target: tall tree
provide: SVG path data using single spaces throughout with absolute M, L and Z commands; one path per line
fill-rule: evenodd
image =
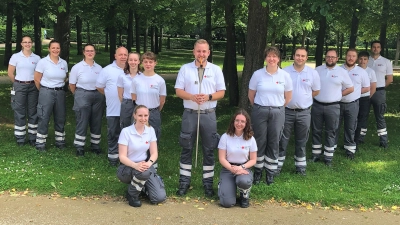
M 249 0 L 248 13 L 248 24 L 247 28 L 246 49 L 243 73 L 242 76 L 242 85 L 240 98 L 239 103 L 239 107 L 247 109 L 249 108 L 248 91 L 248 87 L 250 79 L 254 71 L 262 67 L 264 62 L 263 51 L 266 46 L 266 40 L 268 16 L 268 5 L 261 0 Z
M 6 16 L 7 20 L 6 25 L 6 36 L 5 51 L 3 65 L 6 66 L 8 65 L 12 54 L 12 32 L 13 18 L 14 4 L 15 4 L 13 0 L 8 0 L 7 3 L 7 7 Z
M 206 39 L 209 44 L 210 48 L 210 54 L 208 58 L 209 63 L 210 62 L 213 62 L 213 58 L 212 37 L 212 5 L 211 0 L 206 0 L 206 17 L 205 36 L 205 41 Z
M 131 51 L 133 44 L 133 18 L 134 13 L 132 8 L 130 7 L 128 11 L 128 19 L 127 36 L 127 48 L 128 52 L 132 52 Z
M 82 47 L 82 26 L 83 22 L 80 16 L 78 15 L 77 14 L 75 18 L 76 20 L 76 24 L 77 40 L 77 55 L 82 55 L 83 52 Z
M 69 62 L 70 44 L 70 12 L 71 0 L 59 0 L 58 7 L 57 18 L 57 22 L 55 35 L 55 39 L 59 41 L 61 46 L 61 50 L 60 57 Z
M 42 57 L 42 42 L 41 27 L 40 14 L 41 12 L 40 7 L 42 3 L 41 1 L 36 1 L 33 5 L 34 15 L 33 13 L 34 23 L 34 36 L 35 50 L 35 54 L 41 57 Z
M 384 53 L 384 49 L 387 48 L 386 43 L 387 28 L 388 24 L 389 8 L 389 0 L 383 0 L 382 3 L 383 3 L 381 17 L 381 22 L 379 39 L 381 43 L 381 47 L 382 51 L 381 50 L 381 55 L 386 56 L 388 56 Z

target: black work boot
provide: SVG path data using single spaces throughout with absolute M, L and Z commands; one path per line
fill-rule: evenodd
M 239 203 L 241 208 L 248 208 L 249 206 L 249 198 L 244 197 L 244 194 L 242 193 L 240 193 L 240 203 Z
M 84 148 L 80 147 L 81 148 L 77 148 L 76 151 L 76 156 L 84 156 L 85 152 L 84 153 Z
M 274 176 L 270 174 L 267 173 L 266 178 L 266 183 L 268 186 L 274 183 Z
M 182 196 L 186 194 L 190 186 L 190 184 L 186 183 L 180 183 L 179 186 L 178 191 L 176 193 L 178 196 Z
M 209 185 L 204 185 L 204 192 L 206 197 L 213 197 L 215 193 L 214 192 L 212 184 L 207 184 Z
M 130 206 L 135 207 L 141 207 L 142 204 L 139 198 L 139 196 L 135 197 L 133 197 L 128 193 L 127 192 L 126 197 Z
M 256 185 L 260 183 L 262 175 L 262 172 L 255 171 L 253 177 L 253 184 Z

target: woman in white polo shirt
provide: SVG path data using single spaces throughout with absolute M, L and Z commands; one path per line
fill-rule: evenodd
M 132 98 L 130 91 L 132 84 L 133 80 L 136 76 L 141 74 L 139 69 L 140 61 L 140 54 L 135 52 L 129 53 L 125 68 L 124 69 L 124 74 L 119 75 L 117 82 L 118 91 L 118 95 L 121 102 L 120 123 L 121 129 L 131 125 L 132 123 L 132 116 L 135 105 L 135 101 Z
M 239 189 L 240 193 L 240 200 L 239 204 L 243 208 L 249 207 L 249 197 L 250 191 L 253 181 L 253 176 L 250 168 L 255 165 L 257 157 L 257 147 L 256 142 L 253 136 L 253 132 L 251 128 L 251 122 L 248 114 L 244 109 L 239 109 L 232 117 L 227 131 L 221 138 L 218 146 L 219 150 L 219 161 L 223 167 L 220 173 L 220 178 L 218 194 L 220 199 L 220 204 L 224 207 L 230 207 L 236 204 L 236 190 Z
M 28 138 L 30 146 L 35 146 L 37 127 L 37 113 L 38 91 L 35 86 L 34 81 L 34 74 L 35 68 L 41 57 L 31 52 L 32 44 L 32 39 L 28 36 L 24 36 L 21 42 L 22 50 L 19 52 L 12 55 L 9 62 L 8 71 L 8 75 L 13 84 L 13 88 L 11 92 L 11 106 L 14 111 L 14 133 L 18 145 L 22 147 L 25 143 L 26 127 L 26 115 L 28 118 Z M 14 76 L 14 71 L 17 74 Z
M 128 192 L 127 197 L 130 206 L 137 207 L 141 206 L 139 195 L 144 187 L 145 188 L 151 203 L 156 204 L 162 202 L 166 199 L 166 194 L 163 182 L 154 169 L 153 164 L 158 158 L 157 139 L 153 127 L 148 125 L 149 111 L 145 105 L 137 105 L 133 115 L 135 123 L 128 127 L 122 129 L 118 142 L 119 144 L 119 157 L 121 164 L 118 169 L 117 176 L 121 182 L 128 184 Z M 150 157 L 146 161 L 148 149 L 150 153 Z
M 157 140 L 159 141 L 161 133 L 161 111 L 165 103 L 167 93 L 166 92 L 166 87 L 165 80 L 154 71 L 157 63 L 156 55 L 152 52 L 145 52 L 141 57 L 141 61 L 143 68 L 143 75 L 136 76 L 132 83 L 131 92 L 132 96 L 132 100 L 136 102 L 137 105 L 144 105 L 148 108 L 150 112 L 149 119 L 149 123 L 154 129 L 156 133 Z M 153 165 L 157 170 L 158 166 L 157 162 Z
M 34 77 L 35 84 L 39 92 L 37 109 L 38 119 L 38 125 L 36 143 L 36 149 L 40 151 L 45 151 L 46 140 L 48 135 L 48 127 L 50 118 L 53 113 L 54 120 L 55 140 L 55 146 L 60 149 L 65 149 L 65 134 L 64 129 L 66 118 L 66 106 L 64 86 L 68 71 L 68 67 L 67 62 L 59 57 L 60 51 L 60 43 L 53 39 L 49 44 L 49 55 L 39 61 L 36 67 Z
M 69 79 L 69 86 L 71 91 L 74 95 L 74 101 L 73 110 L 75 111 L 76 121 L 76 128 L 74 142 L 77 156 L 84 156 L 85 150 L 84 151 L 87 130 L 88 124 L 90 128 L 90 139 L 92 152 L 99 154 L 101 153 L 100 145 L 102 120 L 105 102 L 105 97 L 97 90 L 95 85 L 101 71 L 102 67 L 93 60 L 96 54 L 96 52 L 93 44 L 86 44 L 83 49 L 84 59 L 72 67 Z
M 254 134 L 258 148 L 257 157 L 257 161 L 254 167 L 254 183 L 257 184 L 261 181 L 262 171 L 264 168 L 266 172 L 266 182 L 268 186 L 274 182 L 274 177 L 278 170 L 279 144 L 285 120 L 285 107 L 290 101 L 292 97 L 292 81 L 290 75 L 285 71 L 279 68 L 278 64 L 280 60 L 280 51 L 275 47 L 267 47 L 264 52 L 266 67 L 255 71 L 249 82 L 249 88 L 248 95 L 251 105 L 253 105 L 251 117 L 253 126 Z

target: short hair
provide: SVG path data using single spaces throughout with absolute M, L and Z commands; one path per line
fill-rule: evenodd
M 381 44 L 379 45 L 382 46 L 381 42 L 379 40 L 375 40 L 371 42 L 371 49 L 373 45 L 373 44 L 377 43 Z
M 337 54 L 335 55 L 338 56 L 337 50 L 332 48 L 328 49 L 325 53 L 326 56 L 329 51 L 333 51 Z
M 233 115 L 229 124 L 229 126 L 226 133 L 230 136 L 232 136 L 232 138 L 235 134 L 235 125 L 234 127 L 235 120 L 237 115 L 243 115 L 246 119 L 246 123 L 245 127 L 243 131 L 243 139 L 245 140 L 249 140 L 254 134 L 254 133 L 251 126 L 251 120 L 249 114 L 243 109 L 238 109 L 234 115 Z
M 82 49 L 84 51 L 87 46 L 90 46 L 94 48 L 95 50 L 95 46 L 93 44 L 89 43 L 88 43 L 84 45 Z
M 194 48 L 195 48 L 197 44 L 207 44 L 209 47 L 209 42 L 208 44 L 207 40 L 203 39 L 198 39 L 194 44 Z
M 370 54 L 366 51 L 361 51 L 360 53 L 359 51 L 358 58 L 362 57 L 366 57 L 369 58 Z
M 307 56 L 308 56 L 308 52 L 306 48 L 304 47 L 299 47 L 295 48 L 294 54 L 295 54 L 297 50 L 302 50 L 306 51 Z
M 157 58 L 156 54 L 152 53 L 154 52 L 148 51 L 144 53 L 143 54 L 141 57 L 141 61 L 143 61 L 145 59 L 152 60 L 156 62 L 157 62 Z
M 55 39 L 54 39 L 50 41 L 49 44 L 49 49 L 53 43 L 58 43 L 61 49 L 61 45 L 59 41 Z
M 271 47 L 267 47 L 264 51 L 264 58 L 265 58 L 271 53 L 275 54 L 279 59 L 280 57 L 280 52 L 278 48 L 274 46 L 269 46 Z
M 137 55 L 139 59 L 139 62 L 140 62 L 140 53 L 134 52 L 130 52 L 128 55 L 128 59 L 125 64 L 124 70 L 125 74 L 130 74 L 130 67 L 128 62 L 129 60 L 129 56 L 132 55 Z M 140 63 L 139 63 L 138 68 L 137 74 L 139 74 L 140 70 L 141 72 L 142 70 L 140 66 Z
M 348 48 L 346 52 L 346 56 L 348 52 L 352 52 L 351 51 L 356 53 L 357 54 L 358 53 L 356 49 L 354 48 Z

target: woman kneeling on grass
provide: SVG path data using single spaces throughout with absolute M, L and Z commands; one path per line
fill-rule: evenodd
M 255 165 L 257 156 L 257 147 L 256 142 L 253 136 L 253 132 L 251 128 L 251 122 L 248 114 L 244 109 L 240 109 L 233 115 L 228 129 L 226 133 L 222 135 L 218 146 L 219 150 L 219 161 L 223 167 L 220 173 L 220 178 L 218 194 L 220 199 L 220 204 L 224 207 L 230 207 L 236 204 L 236 192 L 238 187 L 240 193 L 240 207 L 245 208 L 249 207 L 249 195 L 253 180 L 253 176 L 250 168 Z
M 147 107 L 139 104 L 135 109 L 133 115 L 135 123 L 130 126 L 122 129 L 119 139 L 119 157 L 121 164 L 118 169 L 117 176 L 121 182 L 128 184 L 128 192 L 127 197 L 130 206 L 137 207 L 141 207 L 141 202 L 139 199 L 139 195 L 144 187 L 145 188 L 151 203 L 156 204 L 165 201 L 166 197 L 166 194 L 163 182 L 159 177 L 154 169 L 153 164 L 158 159 L 157 140 L 154 129 L 148 125 L 149 111 Z M 149 149 L 150 155 L 147 161 L 147 152 Z

